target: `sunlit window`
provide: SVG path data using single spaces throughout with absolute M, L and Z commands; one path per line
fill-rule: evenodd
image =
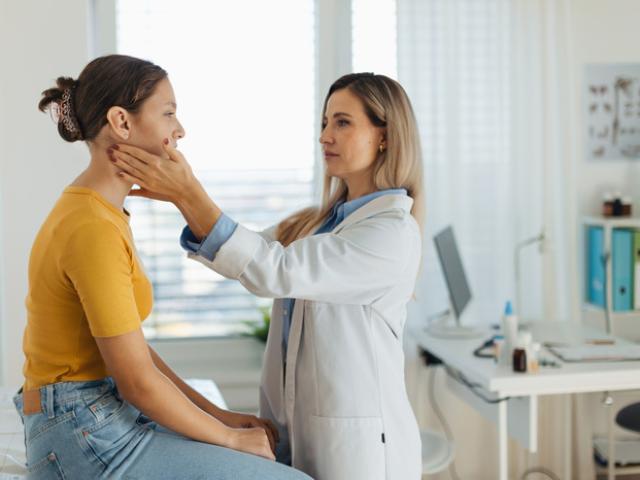
M 378 74 L 383 74 L 395 79 L 397 78 L 397 27 L 396 0 L 352 0 L 352 63 L 354 72 L 372 72 Z
M 314 0 L 281 0 L 274 2 L 247 0 L 232 2 L 185 0 L 119 0 L 117 4 L 117 43 L 119 52 L 148 59 L 168 70 L 178 103 L 178 115 L 187 133 L 179 146 L 212 197 L 226 214 L 250 228 L 263 229 L 312 202 L 312 184 L 315 144 L 315 85 Z M 153 315 L 145 323 L 145 333 L 151 337 L 228 335 L 244 331 L 245 323 L 260 319 L 259 307 L 266 302 L 251 295 L 236 281 L 228 280 L 186 257 L 177 240 L 185 222 L 172 204 L 130 198 L 127 205 L 132 214 L 132 227 L 139 253 L 154 287 L 155 301 Z

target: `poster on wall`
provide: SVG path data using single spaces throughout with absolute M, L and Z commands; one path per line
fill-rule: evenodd
M 586 66 L 585 79 L 584 111 L 586 130 L 586 155 L 589 160 L 607 160 L 640 159 L 640 64 L 594 64 Z

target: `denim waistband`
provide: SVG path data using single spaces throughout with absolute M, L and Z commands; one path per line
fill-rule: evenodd
M 62 382 L 45 385 L 39 388 L 42 412 L 50 418 L 54 418 L 55 414 L 55 406 L 69 403 L 77 401 L 85 397 L 98 396 L 110 390 L 117 392 L 115 382 L 112 377 L 106 377 L 102 379 L 88 381 Z M 23 402 L 23 388 L 18 393 L 14 398 L 14 402 L 17 408 L 21 411 Z

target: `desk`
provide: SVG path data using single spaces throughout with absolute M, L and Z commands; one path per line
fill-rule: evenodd
M 499 444 L 499 480 L 508 480 L 508 436 L 514 437 L 532 452 L 537 452 L 538 396 L 544 395 L 567 394 L 566 408 L 570 409 L 570 394 L 640 389 L 640 361 L 585 363 L 563 363 L 552 357 L 561 364 L 561 368 L 541 368 L 539 373 L 526 374 L 513 372 L 510 367 L 498 366 L 493 360 L 474 357 L 473 350 L 496 332 L 488 330 L 485 336 L 474 339 L 443 339 L 432 336 L 423 328 L 416 327 L 412 332 L 419 346 L 442 360 L 444 364 L 455 370 L 497 399 L 509 397 L 511 399 L 494 404 L 488 404 L 460 386 L 456 391 L 484 416 L 497 421 Z M 620 343 L 628 343 L 593 328 L 567 322 L 539 322 L 530 325 L 534 340 L 539 342 L 552 341 L 579 344 L 588 339 L 613 339 Z M 567 455 L 564 478 L 571 479 L 570 455 Z M 565 441 L 570 442 L 571 424 L 565 425 Z M 609 461 L 609 480 L 613 479 L 613 467 L 615 462 Z M 552 355 L 543 349 L 542 356 L 549 359 Z M 610 441 L 610 459 L 614 457 Z M 570 422 L 569 414 L 566 421 Z

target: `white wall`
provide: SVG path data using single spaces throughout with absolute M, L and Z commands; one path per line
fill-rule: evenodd
M 572 34 L 574 56 L 573 60 L 575 103 L 576 107 L 574 124 L 582 129 L 584 124 L 582 117 L 582 97 L 584 66 L 591 63 L 640 63 L 640 54 L 637 20 L 640 16 L 640 2 L 633 0 L 615 0 L 611 1 L 591 0 L 572 0 Z M 633 216 L 640 216 L 640 161 L 587 161 L 583 143 L 583 130 L 579 130 L 575 137 L 578 141 L 576 149 L 577 218 L 600 213 L 601 198 L 604 191 L 620 191 L 624 194 L 633 196 Z M 624 319 L 618 319 L 615 324 L 615 333 L 637 340 L 640 336 L 637 326 L 638 317 L 631 317 Z M 587 322 L 604 326 L 604 316 L 598 313 L 584 313 Z M 583 242 L 582 231 L 579 224 L 577 233 L 578 251 L 583 252 Z M 584 268 L 581 254 L 579 268 Z M 583 286 L 585 281 L 580 281 L 579 286 Z M 584 291 L 580 291 L 581 298 Z
M 39 227 L 61 191 L 79 172 L 89 158 L 84 144 L 68 144 L 60 138 L 50 118 L 37 110 L 40 93 L 53 85 L 56 77 L 62 75 L 77 76 L 89 58 L 87 28 L 88 0 L 66 0 L 62 2 L 51 0 L 3 0 L 0 4 L 0 44 L 3 50 L 0 83 L 1 104 L 0 117 L 0 142 L 2 146 L 0 160 L 0 230 L 2 237 L 0 260 L 4 266 L 0 283 L 1 319 L 0 369 L 3 383 L 14 385 L 22 384 L 21 370 L 23 361 L 21 341 L 26 318 L 24 304 L 27 291 L 27 268 L 30 248 Z
M 640 62 L 640 51 L 638 37 L 638 19 L 640 15 L 640 3 L 636 0 L 572 0 L 573 29 L 572 33 L 574 54 L 574 69 L 576 77 L 575 94 L 580 96 L 583 88 L 583 66 L 590 63 L 629 63 Z M 640 179 L 640 161 L 596 162 L 587 162 L 581 141 L 577 148 L 578 160 L 578 211 L 583 214 L 599 214 L 602 191 L 606 189 L 623 191 L 634 196 L 634 210 L 636 215 L 640 214 L 640 197 L 637 193 Z M 581 121 L 577 125 L 582 125 L 580 97 L 576 104 L 580 110 L 575 113 Z

